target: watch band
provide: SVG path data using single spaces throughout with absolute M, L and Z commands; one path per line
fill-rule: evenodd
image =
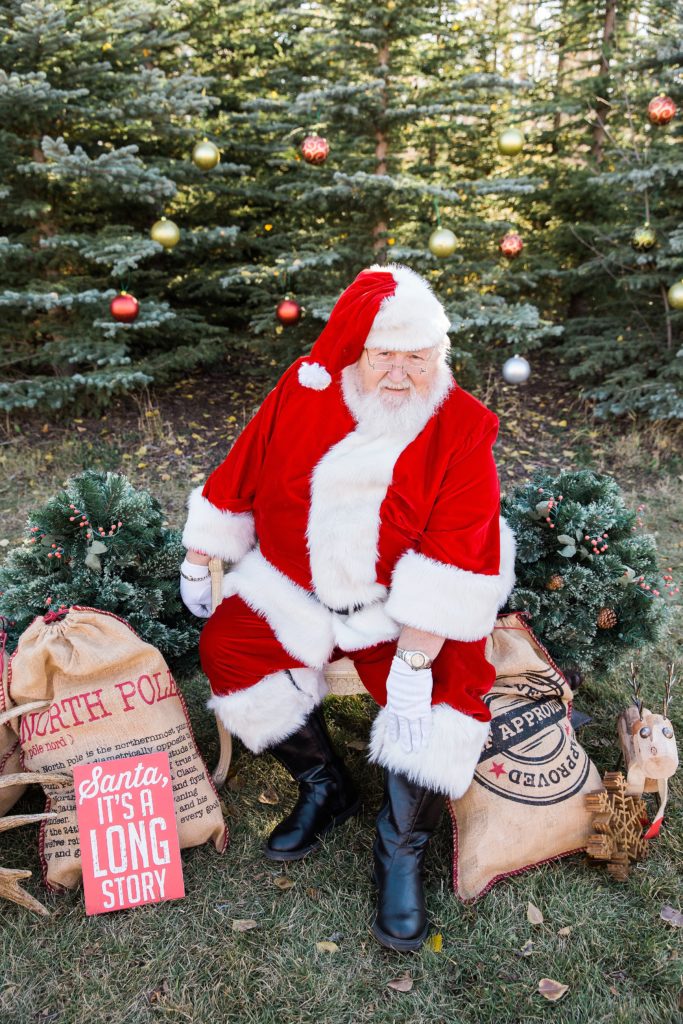
M 180 569 L 180 574 L 185 580 L 193 582 L 197 582 L 204 581 L 210 578 L 210 571 L 205 576 L 199 577 L 190 576 L 185 573 L 181 567 Z
M 432 660 L 427 654 L 422 651 L 414 650 L 408 650 L 397 647 L 395 655 L 405 662 L 409 667 L 415 671 L 432 668 Z

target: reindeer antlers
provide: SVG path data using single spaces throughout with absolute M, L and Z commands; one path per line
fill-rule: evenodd
M 636 667 L 632 660 L 630 663 L 630 682 L 633 693 L 633 697 L 632 698 L 638 712 L 639 719 L 642 719 L 643 702 L 640 693 L 640 684 Z
M 672 661 L 668 667 L 668 674 L 665 683 L 663 706 L 663 716 L 668 719 L 668 708 L 671 698 L 673 687 L 676 681 L 675 668 L 675 663 Z

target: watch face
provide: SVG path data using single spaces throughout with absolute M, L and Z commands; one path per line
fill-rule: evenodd
M 419 669 L 423 668 L 427 661 L 426 656 L 421 652 L 413 652 L 410 657 L 410 664 L 413 669 Z

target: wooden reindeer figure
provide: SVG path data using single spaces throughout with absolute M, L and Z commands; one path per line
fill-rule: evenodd
M 665 687 L 662 715 L 644 708 L 640 693 L 640 684 L 635 666 L 631 662 L 631 676 L 630 681 L 633 692 L 633 704 L 619 715 L 617 721 L 618 733 L 626 771 L 626 794 L 640 797 L 644 793 L 658 792 L 660 799 L 659 809 L 645 836 L 648 840 L 659 833 L 668 796 L 668 780 L 677 770 L 679 759 L 676 741 L 672 724 L 668 716 L 668 710 L 675 679 L 673 662 L 669 667 Z

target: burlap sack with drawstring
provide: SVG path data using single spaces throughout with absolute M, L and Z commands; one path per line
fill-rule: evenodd
M 555 858 L 582 851 L 591 832 L 592 818 L 583 795 L 602 789 L 601 776 L 577 740 L 570 723 L 572 691 L 567 681 L 518 612 L 500 617 L 486 647 L 486 656 L 496 669 L 496 680 L 490 692 L 484 698 L 492 714 L 491 732 L 479 760 L 472 784 L 462 798 L 448 802 L 453 826 L 454 850 L 453 882 L 456 894 L 465 902 L 478 898 L 499 880 Z
M 9 693 L 15 704 L 22 705 L 46 698 L 50 706 L 23 714 L 17 727 L 26 771 L 70 772 L 75 765 L 164 751 L 169 754 L 176 818 L 181 849 L 196 846 L 211 840 L 220 851 L 226 847 L 227 833 L 216 792 L 196 746 L 182 697 L 161 654 L 153 646 L 141 640 L 124 619 L 96 609 L 74 606 L 61 619 L 54 614 L 36 618 L 22 635 L 10 666 Z M 45 785 L 49 809 L 59 816 L 43 823 L 40 840 L 45 883 L 52 887 L 76 888 L 81 878 L 80 850 L 73 788 Z
M 0 776 L 16 774 L 22 771 L 21 760 L 21 750 L 19 740 L 10 723 L 10 718 L 12 707 L 8 693 L 9 657 L 6 651 L 7 634 L 0 626 Z M 4 816 L 22 796 L 27 787 L 23 784 L 4 788 L 0 787 L 0 816 Z

